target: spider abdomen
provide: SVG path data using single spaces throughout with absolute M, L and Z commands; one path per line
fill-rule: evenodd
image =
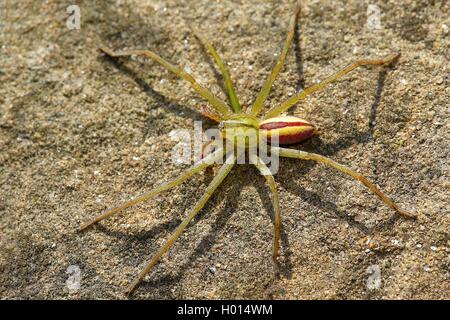
M 313 136 L 316 131 L 316 129 L 314 125 L 307 121 L 298 117 L 292 116 L 285 116 L 283 117 L 278 117 L 272 118 L 265 120 L 260 123 L 259 128 L 260 133 L 268 140 L 277 135 L 279 140 L 279 145 L 285 145 L 298 143 L 307 139 Z

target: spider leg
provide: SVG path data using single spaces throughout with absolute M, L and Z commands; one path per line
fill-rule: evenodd
M 272 198 L 272 203 L 274 210 L 274 231 L 273 254 L 273 258 L 276 259 L 279 254 L 279 248 L 281 229 L 281 218 L 279 202 L 279 196 L 277 191 L 276 184 L 274 178 L 269 169 L 262 161 L 259 157 L 254 162 L 254 164 L 265 178 L 267 182 L 271 192 Z
M 234 164 L 224 164 L 209 185 L 202 196 L 189 214 L 177 228 L 167 241 L 147 264 L 143 270 L 139 274 L 132 283 L 127 290 L 127 295 L 131 294 L 138 286 L 142 281 L 147 273 L 155 266 L 164 253 L 166 253 L 183 231 L 197 214 L 205 205 L 206 203 L 234 166 Z
M 225 83 L 228 93 L 231 105 L 235 113 L 239 113 L 241 110 L 241 106 L 235 92 L 231 78 L 227 68 L 223 62 L 213 46 L 208 40 L 208 39 L 204 37 L 199 33 L 195 32 L 195 36 L 202 42 L 203 46 L 207 48 L 209 52 L 213 57 L 219 67 L 220 70 L 225 81 Z
M 391 54 L 382 59 L 366 60 L 360 60 L 353 63 L 342 69 L 336 73 L 326 78 L 319 83 L 309 87 L 293 96 L 284 102 L 280 105 L 273 108 L 263 117 L 266 119 L 275 117 L 286 111 L 291 107 L 301 100 L 307 97 L 307 96 L 324 88 L 329 84 L 337 80 L 348 73 L 357 68 L 361 66 L 376 65 L 380 65 L 389 64 L 398 58 L 400 54 Z
M 411 218 L 415 218 L 415 215 L 407 211 L 400 208 L 385 194 L 366 178 L 359 173 L 332 160 L 326 157 L 316 154 L 297 150 L 282 148 L 277 148 L 273 148 L 278 151 L 280 156 L 283 157 L 294 158 L 306 160 L 311 160 L 325 164 L 334 168 L 350 176 L 359 181 L 367 187 L 370 191 L 376 195 L 385 203 L 393 209 L 399 214 L 403 216 Z
M 164 67 L 190 83 L 193 89 L 200 95 L 210 103 L 213 108 L 223 116 L 225 116 L 229 114 L 228 106 L 221 100 L 212 94 L 209 90 L 202 86 L 188 73 L 184 71 L 173 65 L 159 56 L 153 52 L 148 50 L 135 50 L 123 51 L 115 52 L 110 49 L 106 47 L 101 47 L 99 50 L 111 57 L 118 57 L 136 55 L 145 56 L 157 62 Z
M 223 156 L 223 150 L 220 149 L 206 157 L 188 169 L 178 177 L 172 180 L 162 184 L 154 189 L 139 196 L 116 207 L 107 211 L 84 223 L 80 228 L 81 231 L 96 223 L 135 204 L 145 201 L 162 192 L 167 190 L 180 184 L 198 172 L 199 172 L 209 166 L 215 161 Z
M 257 116 L 260 112 L 263 106 L 263 105 L 269 94 L 272 86 L 275 80 L 285 61 L 287 54 L 292 43 L 295 31 L 295 26 L 296 22 L 300 9 L 300 3 L 297 3 L 294 13 L 290 21 L 290 25 L 289 30 L 283 50 L 276 65 L 271 73 L 264 83 L 263 86 L 254 103 L 252 106 L 251 113 L 252 115 Z

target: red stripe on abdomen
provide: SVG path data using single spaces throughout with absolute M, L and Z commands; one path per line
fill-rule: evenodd
M 270 123 L 265 123 L 260 126 L 260 129 L 268 130 L 277 129 L 283 128 L 289 126 L 311 126 L 311 124 L 303 122 L 268 122 Z

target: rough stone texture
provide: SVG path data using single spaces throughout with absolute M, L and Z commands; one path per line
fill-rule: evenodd
M 126 286 L 192 207 L 212 177 L 213 171 L 202 173 L 181 186 L 106 221 L 82 234 L 76 231 L 81 222 L 180 173 L 185 167 L 169 162 L 175 142 L 168 138 L 173 129 L 193 128 L 193 121 L 204 119 L 196 110 L 205 103 L 182 81 L 154 63 L 142 59 L 122 60 L 118 64 L 100 56 L 96 50 L 101 43 L 115 48 L 150 48 L 178 66 L 190 68 L 199 81 L 225 99 L 213 65 L 188 28 L 193 25 L 207 35 L 227 62 L 244 106 L 252 102 L 281 50 L 294 1 L 143 1 L 76 1 L 81 8 L 81 30 L 67 29 L 67 1 L 5 1 L 0 3 L 0 187 L 0 298 L 96 298 L 121 299 Z M 295 148 L 322 153 L 367 175 L 402 206 L 418 213 L 418 221 L 399 218 L 360 184 L 324 165 L 284 159 L 276 178 L 280 194 L 283 220 L 283 242 L 278 276 L 271 261 L 272 232 L 270 195 L 263 179 L 252 166 L 237 166 L 202 212 L 133 296 L 138 299 L 209 298 L 343 299 L 448 299 L 449 270 L 448 161 L 449 143 L 448 2 L 444 1 L 304 1 L 294 46 L 270 96 L 269 106 L 276 105 L 305 85 L 313 83 L 356 59 L 382 56 L 397 50 L 403 55 L 393 69 L 362 68 L 304 101 L 295 111 L 321 127 L 321 135 Z M 376 29 L 376 13 L 370 3 L 381 10 L 380 29 Z M 205 128 L 215 125 L 207 120 Z

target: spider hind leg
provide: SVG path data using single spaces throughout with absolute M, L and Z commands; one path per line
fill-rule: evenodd
M 306 160 L 311 160 L 322 163 L 326 165 L 330 166 L 346 174 L 359 181 L 363 184 L 382 201 L 390 207 L 396 211 L 396 213 L 402 216 L 410 218 L 415 218 L 417 216 L 401 208 L 396 204 L 384 193 L 371 182 L 361 174 L 326 157 L 316 154 L 297 150 L 282 148 L 276 148 L 280 156 L 284 157 L 301 159 Z

